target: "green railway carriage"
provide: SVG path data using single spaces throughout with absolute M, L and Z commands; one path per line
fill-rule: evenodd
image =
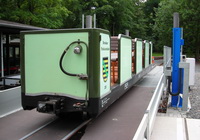
M 117 39 L 117 55 L 113 58 L 112 46 L 110 34 L 108 31 L 102 29 L 93 28 L 89 29 L 80 29 L 58 30 L 50 30 L 21 32 L 21 63 L 22 105 L 25 110 L 29 110 L 35 108 L 40 112 L 57 114 L 69 112 L 86 112 L 92 116 L 98 115 L 123 94 L 136 82 L 153 67 L 149 62 L 143 70 L 139 64 L 142 59 L 140 54 L 137 54 L 137 48 L 136 51 L 136 61 L 133 63 L 132 54 L 132 40 L 129 36 L 119 35 Z M 134 63 L 136 69 L 136 74 L 132 74 L 132 67 Z M 151 55 L 147 55 L 149 61 Z M 116 62 L 114 66 L 112 61 Z M 147 53 L 151 53 L 151 51 L 147 51 Z M 113 79 L 115 75 L 116 80 Z

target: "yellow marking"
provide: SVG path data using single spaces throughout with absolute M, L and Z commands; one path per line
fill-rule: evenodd
M 108 61 L 109 60 L 104 60 L 104 63 L 107 63 Z

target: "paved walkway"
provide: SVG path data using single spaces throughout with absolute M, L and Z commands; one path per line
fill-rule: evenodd
M 192 119 L 186 118 L 163 116 L 157 116 L 152 134 L 151 139 L 152 140 L 199 140 L 200 138 L 200 120 L 198 119 Z
M 87 126 L 85 133 L 81 139 L 82 140 L 132 140 L 137 129 L 142 119 L 151 99 L 159 80 L 162 73 L 162 68 L 161 66 L 157 66 L 150 72 L 146 75 L 139 81 L 135 84 L 133 88 L 132 88 L 115 103 L 114 103 L 103 113 L 100 116 Z
M 168 107 L 166 115 L 165 113 L 158 113 L 156 119 L 151 137 L 151 140 L 200 140 L 200 107 L 200 102 L 199 98 L 200 92 L 200 63 L 196 63 L 195 81 L 195 85 L 191 87 L 190 96 L 191 110 L 188 112 L 181 112 L 180 109 L 174 108 L 169 108 Z

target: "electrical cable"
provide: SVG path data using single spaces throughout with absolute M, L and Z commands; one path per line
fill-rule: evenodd
M 171 92 L 171 88 L 170 90 L 171 85 L 171 81 L 172 81 L 170 76 L 168 76 L 168 93 L 172 96 L 176 96 L 180 94 L 179 90 L 176 94 L 175 92 L 175 94 Z
M 82 80 L 87 80 L 88 78 L 87 74 L 75 74 L 67 72 L 63 67 L 62 64 L 63 59 L 65 55 L 71 46 L 76 43 L 81 44 L 81 43 L 85 45 L 86 46 L 86 50 L 88 50 L 88 47 L 86 43 L 82 41 L 78 40 L 79 41 L 75 41 L 69 44 L 63 52 L 60 58 L 59 64 L 60 66 L 61 71 L 65 74 L 69 76 L 76 76 L 80 78 Z M 88 106 L 88 91 L 86 88 L 85 103 L 85 107 Z M 88 82 L 86 82 L 87 84 L 86 83 L 87 86 L 86 87 L 88 88 Z
M 61 71 L 65 74 L 69 76 L 76 76 L 83 80 L 86 80 L 88 78 L 87 74 L 75 74 L 67 72 L 63 67 L 62 64 L 63 59 L 65 55 L 68 51 L 71 46 L 76 43 L 80 44 L 82 44 L 80 43 L 85 44 L 87 50 L 88 48 L 88 47 L 86 43 L 82 41 L 78 40 L 79 41 L 75 41 L 69 44 L 63 52 L 60 58 L 59 64 L 60 66 Z

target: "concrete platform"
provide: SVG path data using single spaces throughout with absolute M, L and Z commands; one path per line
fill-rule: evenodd
M 154 88 L 134 87 L 129 91 L 129 92 L 124 95 L 121 99 L 117 101 L 104 112 L 87 127 L 84 135 L 81 140 L 131 140 L 133 137 L 141 121 L 149 103 L 151 98 L 152 97 Z
M 157 116 L 156 121 L 154 127 L 154 129 L 152 133 L 151 140 L 189 140 L 199 140 L 200 138 L 200 120 L 196 119 L 181 118 L 164 116 Z
M 103 113 L 96 119 L 90 124 L 86 127 L 85 133 L 81 139 L 82 140 L 132 140 L 137 129 L 142 119 L 151 99 L 154 91 L 160 78 L 160 76 L 158 76 L 162 74 L 162 67 L 156 67 L 149 73 L 143 78 L 132 88 L 122 97 L 112 105 Z

